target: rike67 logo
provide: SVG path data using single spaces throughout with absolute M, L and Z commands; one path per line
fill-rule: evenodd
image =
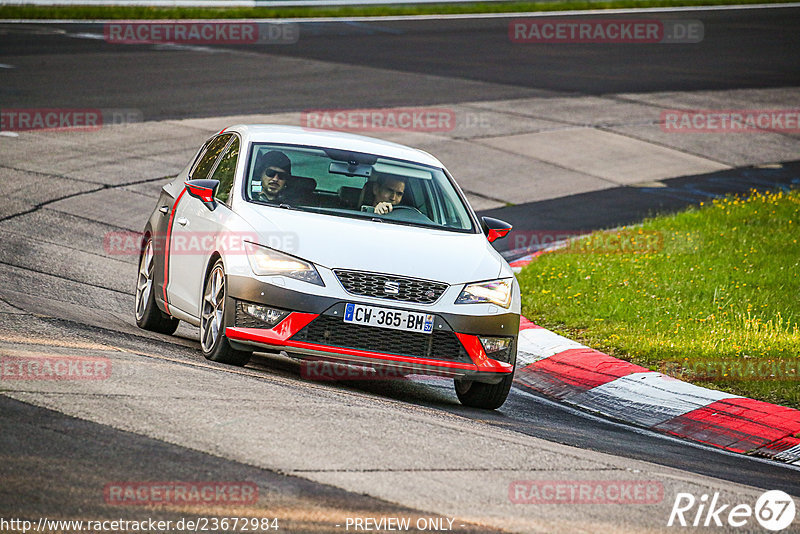
M 782 491 L 772 490 L 764 493 L 757 499 L 754 506 L 747 504 L 720 504 L 719 493 L 715 493 L 710 497 L 706 493 L 697 498 L 689 493 L 678 493 L 674 502 L 667 526 L 694 527 L 727 527 L 741 528 L 748 532 L 754 532 L 755 522 L 766 530 L 775 532 L 785 530 L 793 523 L 796 512 L 795 503 L 791 496 Z

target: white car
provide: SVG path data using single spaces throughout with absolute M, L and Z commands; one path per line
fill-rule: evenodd
M 495 409 L 504 403 L 514 376 L 520 309 L 519 286 L 508 264 L 489 243 L 509 233 L 509 224 L 486 217 L 479 220 L 450 174 L 437 159 L 423 151 L 380 140 L 337 132 L 268 125 L 239 125 L 227 128 L 207 141 L 184 171 L 162 189 L 160 198 L 144 229 L 136 293 L 136 322 L 141 328 L 172 334 L 180 320 L 199 326 L 202 353 L 210 360 L 236 365 L 247 364 L 253 351 L 287 352 L 290 356 L 393 369 L 404 374 L 433 374 L 453 377 L 458 398 L 466 406 Z

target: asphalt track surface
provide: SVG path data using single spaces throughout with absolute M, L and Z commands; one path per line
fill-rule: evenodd
M 19 69 L 1 71 L 0 102 L 7 107 L 41 106 L 44 101 L 52 107 L 134 108 L 142 111 L 145 120 L 276 112 L 326 108 L 382 107 L 574 94 L 593 95 L 611 93 L 798 86 L 800 81 L 796 50 L 800 50 L 800 8 L 778 8 L 765 10 L 697 11 L 652 15 L 604 15 L 608 19 L 700 20 L 705 28 L 703 42 L 689 45 L 665 44 L 514 44 L 507 37 L 509 18 L 355 22 L 301 23 L 299 41 L 291 45 L 216 46 L 238 51 L 238 55 L 156 47 L 110 44 L 102 41 L 102 24 L 2 26 L 2 58 Z M 95 39 L 64 37 L 68 35 L 93 34 Z
M 0 25 L 0 61 L 20 68 L 0 71 L 0 105 L 9 107 L 77 107 L 132 108 L 142 110 L 145 120 L 301 110 L 307 108 L 421 105 L 482 99 L 617 92 L 799 86 L 797 52 L 800 48 L 800 9 L 767 10 L 681 13 L 670 18 L 703 20 L 706 38 L 689 53 L 672 45 L 622 46 L 559 45 L 530 47 L 509 44 L 502 31 L 508 20 L 329 23 L 310 26 L 296 47 L 242 47 L 233 54 L 194 50 L 155 50 L 151 47 L 126 47 L 69 35 L 97 31 L 97 27 L 66 25 Z M 245 465 L 0 397 L 3 454 L 0 511 L 5 515 L 35 515 L 88 509 L 103 517 L 109 511 L 96 508 L 96 498 L 79 493 L 92 476 L 84 467 L 132 481 L 155 477 L 188 478 L 199 470 L 224 479 L 263 479 L 261 486 L 277 488 L 274 498 L 291 494 L 289 508 L 316 506 L 321 498 L 327 506 L 361 513 L 398 515 L 412 510 L 301 479 L 294 479 Z M 460 408 L 450 389 L 422 382 L 395 381 L 375 383 L 341 383 L 327 387 L 380 401 L 397 401 L 554 442 L 659 464 L 738 483 L 800 495 L 800 480 L 795 469 L 673 440 L 566 409 L 515 387 L 503 409 L 490 413 Z M 88 316 L 62 307 L 53 319 L 41 300 L 16 293 L 6 297 L 1 324 L 9 330 L 27 323 L 23 312 L 35 314 L 44 335 L 70 331 L 100 343 L 112 343 L 145 353 L 166 353 L 186 362 L 197 361 L 197 343 L 186 330 L 181 337 L 167 338 L 124 327 L 115 316 Z M 44 262 L 40 268 L 13 276 L 30 281 L 47 278 L 47 291 L 72 291 L 73 280 L 61 280 L 57 262 Z M 268 380 L 273 376 L 299 380 L 296 364 L 264 357 L 251 366 Z M 606 225 L 637 216 L 644 207 L 623 208 L 624 202 L 611 191 L 602 194 L 619 207 L 611 221 L 576 220 L 580 229 Z M 26 232 L 91 232 L 92 221 L 74 216 L 75 229 L 55 229 L 45 215 L 33 221 Z M 552 202 L 553 213 L 566 205 L 597 206 L 597 198 L 567 198 Z M 4 256 L 3 269 L 15 270 L 13 254 Z M 297 527 L 320 528 L 299 516 Z M 511 208 L 544 211 L 546 204 Z M 60 476 L 64 486 L 54 491 L 51 479 Z M 116 290 L 120 301 L 132 300 L 125 290 Z M 99 266 L 104 278 L 111 267 Z M 31 469 L 41 474 L 31 480 Z

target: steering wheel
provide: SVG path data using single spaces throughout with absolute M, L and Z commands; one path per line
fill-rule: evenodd
M 412 206 L 402 205 L 395 205 L 392 207 L 392 211 L 394 211 L 400 209 L 412 210 L 417 213 L 424 216 L 421 211 L 417 208 Z

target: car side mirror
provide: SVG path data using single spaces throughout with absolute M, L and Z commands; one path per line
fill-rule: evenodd
M 487 237 L 488 241 L 491 243 L 498 239 L 505 238 L 512 228 L 512 225 L 504 221 L 490 217 L 481 217 L 482 228 Z
M 206 179 L 197 179 L 184 182 L 186 191 L 189 195 L 202 201 L 208 209 L 212 211 L 216 209 L 217 203 L 214 198 L 220 183 L 218 180 Z

